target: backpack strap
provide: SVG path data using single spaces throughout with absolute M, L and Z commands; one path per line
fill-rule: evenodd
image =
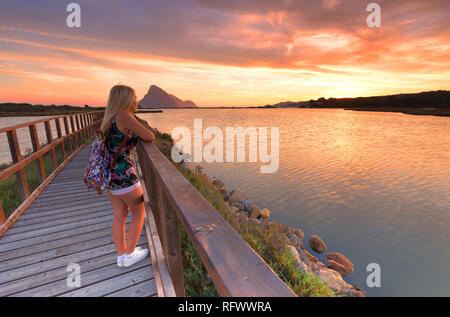
M 115 167 L 116 162 L 120 153 L 122 149 L 125 145 L 129 138 L 129 132 L 127 129 L 127 133 L 126 136 L 121 143 L 115 155 L 111 164 L 111 169 L 114 169 Z

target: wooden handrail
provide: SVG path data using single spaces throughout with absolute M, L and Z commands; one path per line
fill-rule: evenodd
M 180 174 L 176 168 L 159 150 L 155 144 L 139 141 L 136 150 L 138 157 L 147 196 L 150 200 L 150 205 L 164 252 L 167 265 L 177 296 L 184 296 L 184 290 L 181 247 L 178 229 L 178 219 L 184 227 L 208 272 L 216 288 L 221 296 L 263 297 L 285 297 L 296 296 L 294 292 L 277 276 L 269 266 L 242 238 L 234 229 L 200 193 Z
M 81 142 L 83 137 L 90 140 L 95 136 L 95 132 L 99 127 L 103 117 L 104 111 L 95 111 L 97 112 L 80 113 L 61 116 L 57 116 L 0 129 L 0 133 L 5 133 L 7 134 L 11 157 L 13 161 L 11 166 L 0 172 L 0 183 L 14 174 L 16 175 L 18 188 L 21 199 L 21 203 L 7 219 L 5 216 L 1 200 L 0 203 L 0 236 L 11 226 L 39 194 L 64 167 L 85 145 Z M 28 127 L 30 134 L 33 149 L 33 153 L 25 158 L 21 155 L 17 131 L 18 128 Z M 36 160 L 36 166 L 40 184 L 31 194 L 29 190 L 25 173 L 25 166 Z M 37 123 L 44 123 L 47 145 L 41 148 L 36 127 Z M 49 152 L 51 155 L 51 161 L 53 172 L 47 176 L 44 169 L 43 156 Z M 56 155 L 56 148 L 60 145 L 64 161 L 58 167 Z M 51 131 L 50 122 L 54 119 L 56 127 L 58 138 L 54 139 Z M 62 135 L 60 120 L 62 118 L 64 121 L 66 135 Z M 70 152 L 66 154 L 65 147 L 65 141 L 68 141 Z M 72 126 L 70 133 L 67 119 L 70 119 Z M 75 129 L 73 122 L 75 117 L 78 129 Z M 83 122 L 80 127 L 79 121 Z M 74 145 L 71 139 L 75 140 Z

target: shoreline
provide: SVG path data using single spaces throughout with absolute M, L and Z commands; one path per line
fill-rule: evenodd
M 352 285 L 346 282 L 342 277 L 353 273 L 353 265 L 344 255 L 334 252 L 326 254 L 327 259 L 326 264 L 322 262 L 305 248 L 303 240 L 304 236 L 302 229 L 280 224 L 280 223 L 270 220 L 270 211 L 266 208 L 260 208 L 252 203 L 242 190 L 237 188 L 230 191 L 225 191 L 225 184 L 219 179 L 214 176 L 209 176 L 202 172 L 203 169 L 200 164 L 193 168 L 195 174 L 204 175 L 209 181 L 212 187 L 216 188 L 222 193 L 224 193 L 224 199 L 230 207 L 230 213 L 237 215 L 240 219 L 246 222 L 253 227 L 266 229 L 266 223 L 274 224 L 285 228 L 283 233 L 289 249 L 295 260 L 295 266 L 303 272 L 315 275 L 320 280 L 331 289 L 339 296 L 350 297 L 365 297 L 364 293 L 360 288 L 358 284 Z M 327 248 L 322 239 L 316 235 L 312 235 L 309 239 L 309 244 L 313 251 L 319 254 L 327 252 Z M 343 266 L 348 266 L 344 270 Z
M 379 108 L 367 107 L 356 108 L 346 107 L 283 107 L 285 108 L 277 107 L 250 106 L 248 107 L 201 107 L 191 108 L 193 107 L 185 108 L 157 108 L 149 110 L 138 109 L 136 113 L 163 113 L 164 110 L 201 110 L 205 109 L 222 110 L 233 109 L 231 110 L 242 109 L 340 109 L 350 111 L 384 112 L 393 113 L 401 113 L 409 115 L 425 115 L 443 117 L 450 117 L 450 109 L 440 108 L 410 108 L 388 107 Z M 88 111 L 72 111 L 50 112 L 0 112 L 0 117 L 18 117 L 41 116 L 54 116 L 74 114 L 81 114 L 83 113 L 97 110 L 98 109 L 90 110 Z M 99 108 L 100 111 L 103 108 Z
M 343 276 L 352 274 L 354 269 L 352 263 L 343 255 L 330 250 L 326 254 L 327 262 L 323 263 L 307 251 L 303 242 L 304 235 L 302 230 L 270 220 L 270 211 L 266 208 L 261 208 L 253 204 L 241 189 L 226 190 L 224 182 L 214 176 L 210 177 L 202 172 L 203 168 L 199 165 L 188 162 L 173 163 L 170 155 L 173 143 L 169 135 L 150 127 L 146 121 L 138 118 L 139 122 L 145 122 L 146 126 L 156 133 L 158 140 L 157 144 L 161 151 L 177 168 L 180 172 L 214 207 L 233 227 L 244 240 L 268 263 L 272 263 L 271 266 L 275 273 L 296 292 L 298 296 L 326 296 L 365 297 L 364 292 L 360 289 L 358 284 L 352 285 L 344 281 Z M 325 244 L 317 235 L 313 235 L 308 242 L 312 250 L 318 253 L 323 253 L 328 250 Z

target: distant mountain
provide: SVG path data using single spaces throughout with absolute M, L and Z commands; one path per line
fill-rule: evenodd
M 183 108 L 188 107 L 193 108 L 198 107 L 191 100 L 184 101 L 171 94 L 169 94 L 162 89 L 155 85 L 151 85 L 147 93 L 142 100 L 140 100 L 138 104 L 143 108 Z
M 316 100 L 294 102 L 288 101 L 266 106 L 264 107 L 279 108 L 334 108 L 350 108 L 354 109 L 363 108 L 384 108 L 388 107 L 407 108 L 427 108 L 450 109 L 450 91 L 442 90 L 417 93 L 403 94 L 380 96 L 365 97 L 349 98 L 330 98 L 326 99 L 322 97 Z

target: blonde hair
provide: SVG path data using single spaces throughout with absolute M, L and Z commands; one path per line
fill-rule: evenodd
M 111 88 L 108 100 L 103 119 L 101 124 L 100 129 L 105 137 L 108 129 L 112 121 L 112 118 L 118 113 L 122 111 L 127 111 L 134 105 L 136 96 L 134 89 L 130 87 L 123 85 L 116 85 Z

